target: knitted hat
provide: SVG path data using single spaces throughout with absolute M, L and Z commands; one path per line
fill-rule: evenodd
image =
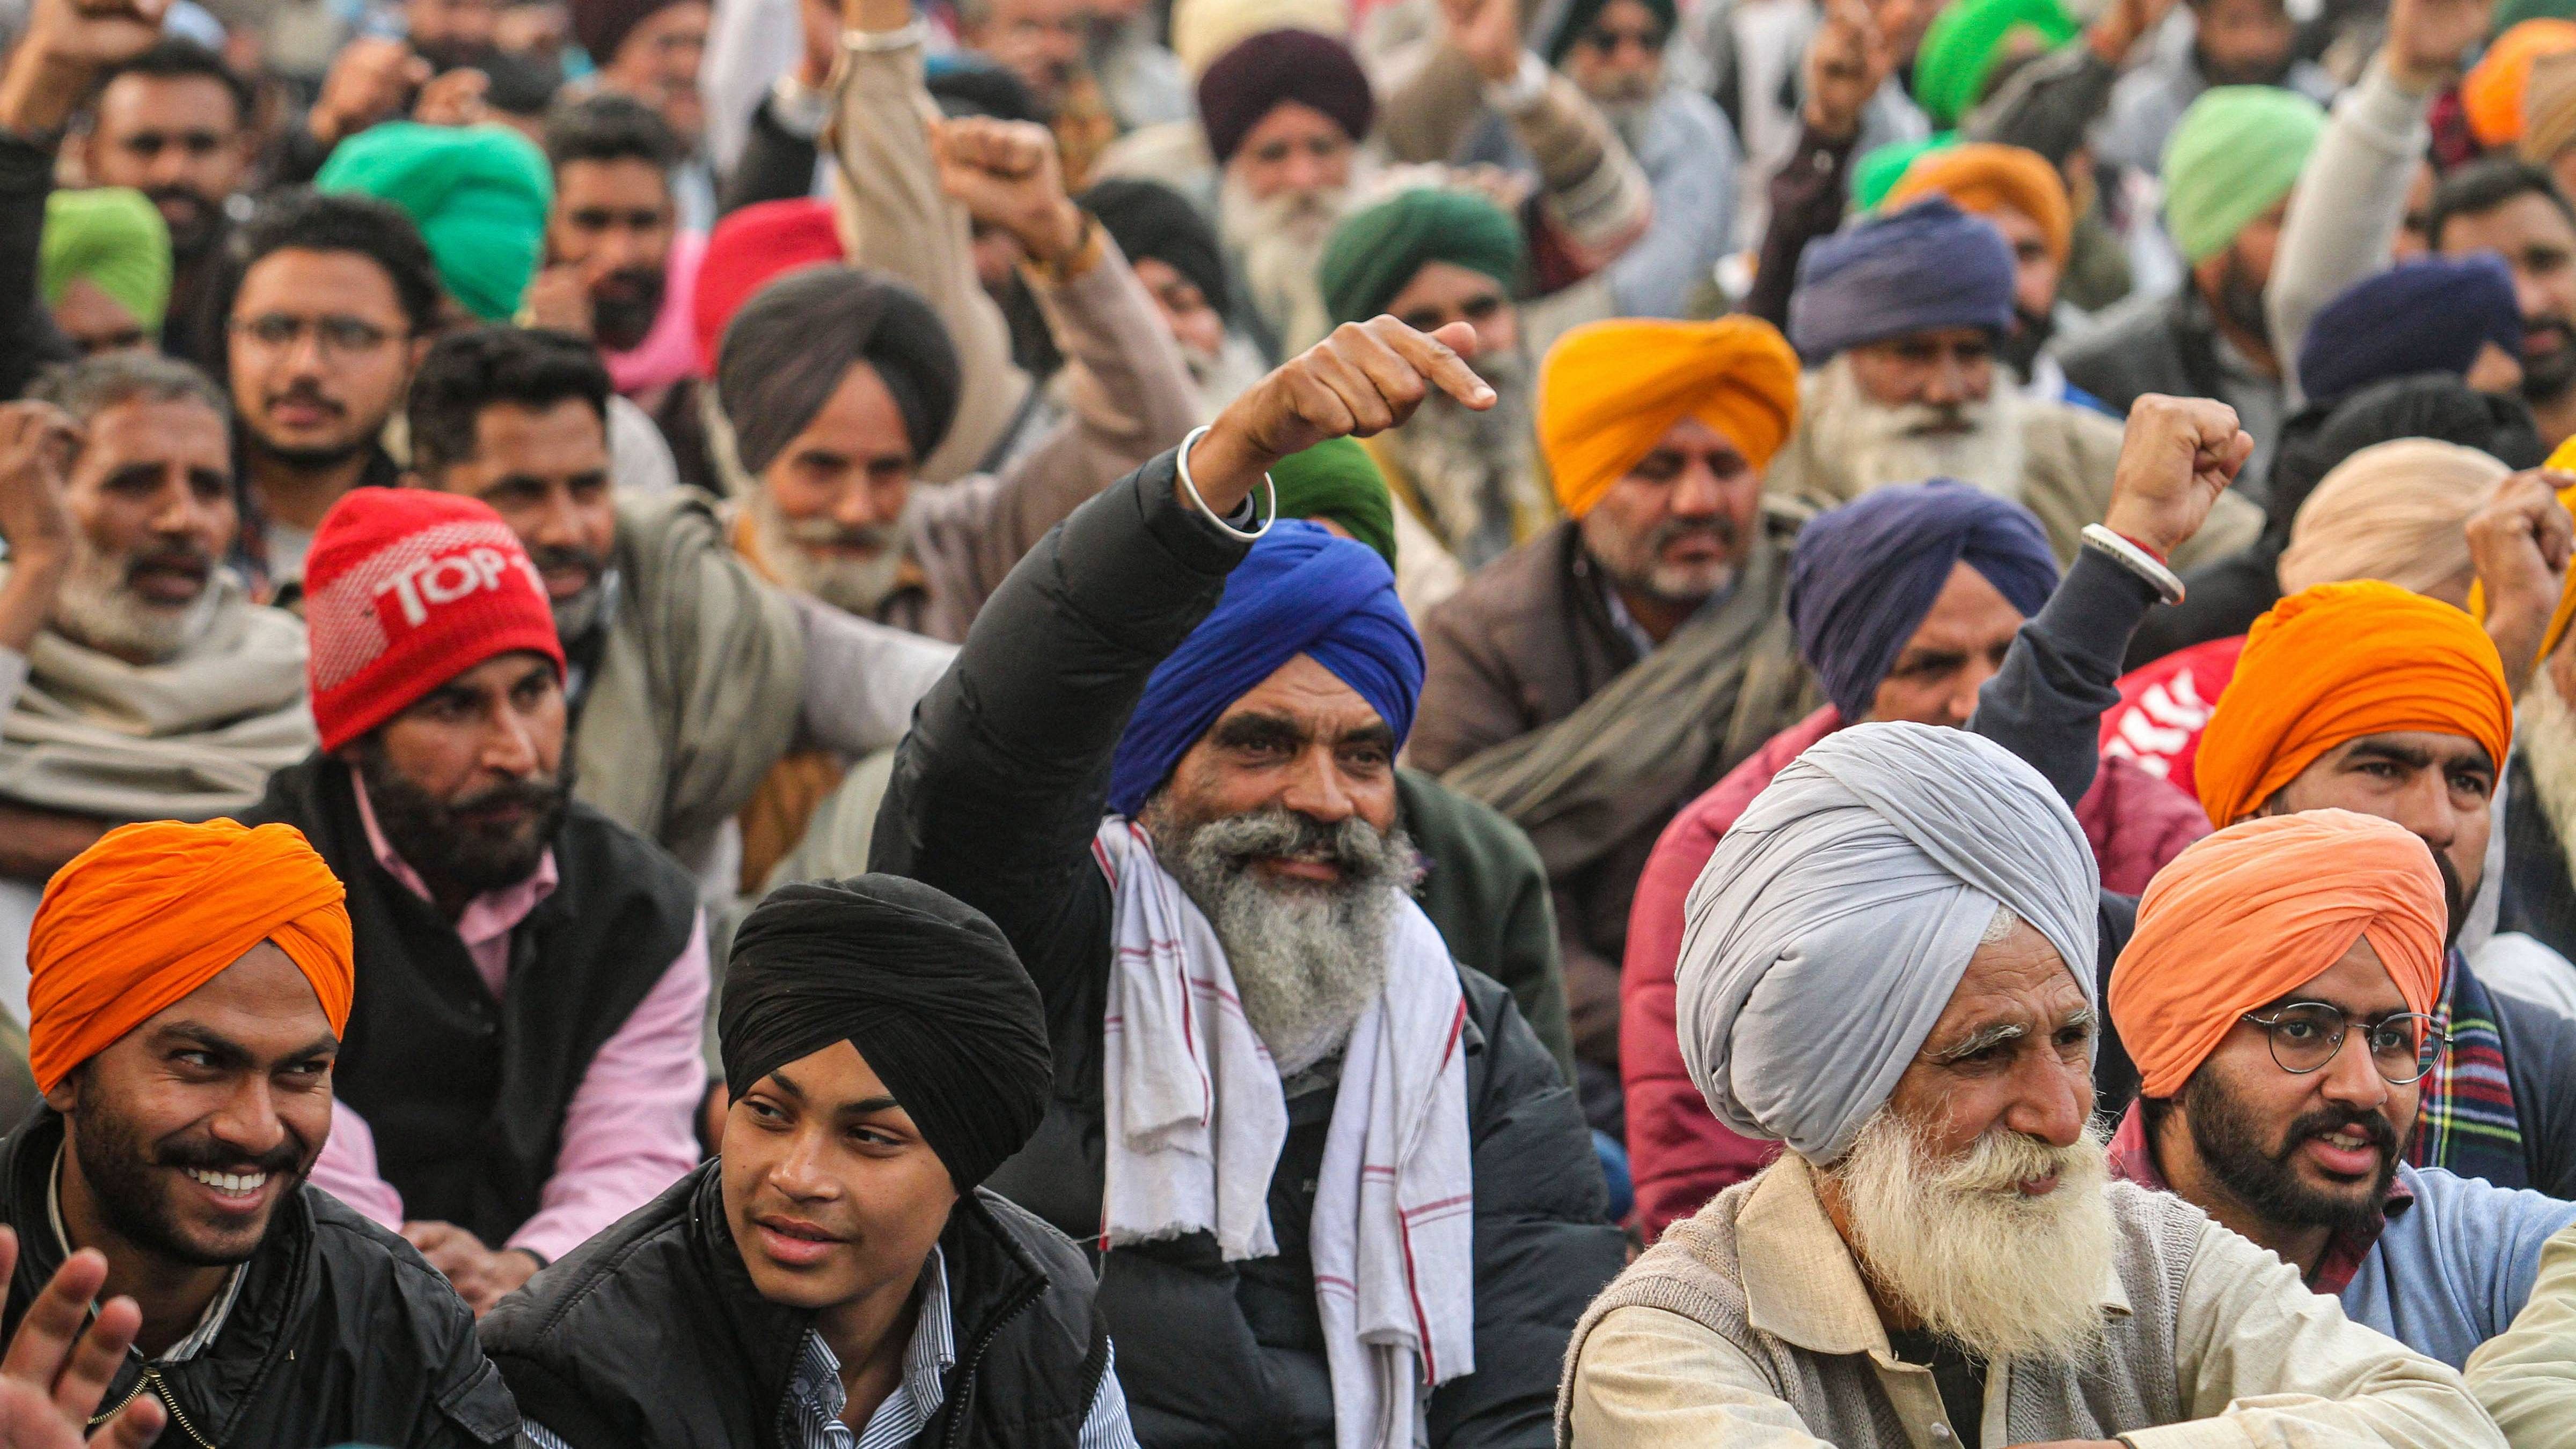
M 489 506 L 477 500 L 425 490 L 366 487 L 353 490 L 332 506 L 316 531 L 305 566 L 311 703 L 323 750 L 333 750 L 377 727 L 427 693 L 491 658 L 514 651 L 539 652 L 563 670 L 564 662 L 544 582 L 515 536 Z

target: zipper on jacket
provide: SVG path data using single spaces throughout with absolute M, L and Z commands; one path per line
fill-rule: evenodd
M 126 1407 L 149 1386 L 164 1405 L 171 1419 L 199 1449 L 218 1449 L 197 1430 L 182 1411 L 156 1367 L 146 1364 L 132 1390 L 115 1405 L 91 1417 L 87 1427 L 95 1429 Z
M 982 1359 L 1001 1330 L 1038 1300 L 1046 1290 L 1047 1282 L 1042 1278 L 979 1334 L 961 1364 L 950 1401 L 950 1422 L 943 1438 L 945 1449 L 957 1449 L 970 1408 L 976 1373 Z

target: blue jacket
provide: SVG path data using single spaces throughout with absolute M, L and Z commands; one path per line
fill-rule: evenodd
M 2441 1169 L 2400 1166 L 2400 1182 L 2415 1195 L 2395 1212 L 2339 1299 L 2347 1316 L 2457 1369 L 2480 1344 L 2506 1330 L 2531 1293 L 2545 1240 L 2576 1219 L 2576 1205 L 2527 1190 L 2506 1190 Z

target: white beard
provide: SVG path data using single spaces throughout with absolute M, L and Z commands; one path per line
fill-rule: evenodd
M 201 640 L 211 628 L 225 592 L 219 574 L 211 574 L 194 600 L 176 609 L 147 603 L 127 585 L 128 558 L 98 553 L 84 535 L 75 534 L 73 563 L 67 571 L 52 611 L 51 623 L 56 632 L 95 651 L 146 664 L 167 663 Z
M 908 550 L 908 527 L 904 520 L 885 530 L 887 545 L 864 558 L 822 558 L 795 540 L 795 525 L 777 507 L 767 490 L 755 482 L 747 501 L 754 553 L 762 564 L 790 591 L 807 595 L 846 612 L 872 618 L 897 585 Z
M 2099 1351 L 2104 1339 L 2099 1295 L 2117 1235 L 2105 1191 L 2109 1171 L 2104 1141 L 2089 1128 L 2074 1146 L 2059 1149 L 1998 1127 L 1955 1161 L 1929 1161 L 1911 1126 L 1884 1106 L 1864 1126 L 1848 1156 L 1823 1174 L 1840 1187 L 1857 1257 L 1876 1286 L 1934 1331 L 1991 1363 L 2039 1360 L 2078 1363 Z M 2020 1194 L 2014 1184 L 2053 1171 L 2059 1176 L 2055 1190 L 2036 1198 Z
M 1284 355 L 1293 355 L 1321 340 L 1333 326 L 1317 277 L 1317 268 L 1332 233 L 1347 208 L 1349 189 L 1319 193 L 1283 193 L 1257 201 L 1229 174 L 1222 184 L 1217 217 L 1222 244 L 1244 281 L 1254 309 L 1275 334 Z
M 2564 843 L 2576 840 L 2570 831 L 2576 828 L 2576 711 L 2559 690 L 2552 667 L 2544 660 L 2518 710 L 2516 743 L 2529 769 L 2534 794 L 2557 839 Z M 2508 805 L 2508 809 L 2528 808 L 2519 798 Z
M 1471 365 L 1498 394 L 1495 406 L 1479 413 L 1436 389 L 1404 425 L 1383 435 L 1385 444 L 1432 514 L 1431 522 L 1442 543 L 1471 571 L 1513 546 L 1519 516 L 1544 513 L 1536 470 L 1532 370 L 1524 353 L 1480 355 Z
M 2023 492 L 2024 447 L 2019 393 L 2007 383 L 1994 388 L 1984 402 L 1950 410 L 1920 405 L 1889 407 L 1873 402 L 1862 389 L 1846 355 L 1838 355 L 1825 364 L 1808 390 L 1806 427 L 1811 454 L 1833 497 L 1849 499 L 1881 487 L 1949 476 L 2016 503 Z M 1965 421 L 1967 431 L 1923 431 L 1944 421 Z

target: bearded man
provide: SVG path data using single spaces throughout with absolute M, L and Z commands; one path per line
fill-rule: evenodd
M 2446 908 L 2443 881 L 2426 846 L 2395 823 L 2334 809 L 2244 821 L 2186 850 L 2144 893 L 2134 933 L 2108 983 L 2108 1007 L 2145 1081 L 2111 1143 L 2116 1174 L 2177 1193 L 2298 1269 L 2315 1292 L 2337 1296 L 2349 1316 L 2455 1368 L 2516 1318 L 2530 1296 L 2544 1242 L 2576 1218 L 2576 1205 L 2406 1163 L 2423 1080 L 2441 1059 L 2434 1007 L 2439 1004 Z
M 1519 225 L 1481 192 L 1429 186 L 1410 188 L 1353 214 L 1334 229 L 1315 272 L 1329 313 L 1337 324 L 1389 314 L 1420 332 L 1461 320 L 1477 332 L 1473 366 L 1500 399 L 1490 409 L 1471 409 L 1443 395 L 1431 396 L 1406 424 L 1366 441 L 1394 497 L 1462 568 L 1471 572 L 1544 531 L 1557 517 L 1539 474 L 1533 433 L 1534 377 L 1516 298 L 1527 263 Z
M 1677 1225 L 1586 1312 L 1558 1416 L 1561 1442 L 1638 1447 L 1810 1436 L 1852 1449 L 1921 1444 L 2242 1438 L 2246 1441 L 2497 1445 L 2503 1441 L 2450 1369 L 2355 1324 L 2278 1260 L 2180 1199 L 2109 1181 L 2104 1145 L 2092 1132 L 2097 877 L 2082 832 L 2046 779 L 1987 740 L 1965 731 L 1889 722 L 1856 726 L 1819 743 L 1781 773 L 1719 845 L 1691 898 L 1679 979 L 1681 1044 L 1712 1111 L 1734 1130 L 1784 1142 L 1781 1161 Z M 2206 1416 L 2211 1430 L 2157 1432 Z
M 1271 358 L 1291 354 L 1321 338 L 1334 324 L 1315 273 L 1334 228 L 1347 208 L 1362 145 L 1370 136 L 1376 108 L 1371 86 L 1347 43 L 1306 29 L 1264 31 L 1237 42 L 1212 61 L 1197 81 L 1198 110 L 1219 181 L 1214 214 L 1229 267 L 1240 282 L 1233 319 Z
M 2090 409 L 2023 398 L 2014 387 L 1996 387 L 1995 353 L 2013 325 L 2017 278 L 2011 249 L 1994 225 L 1935 195 L 1808 245 L 1800 258 L 1788 332 L 1810 369 L 1802 382 L 1801 425 L 1770 473 L 1769 489 L 1832 507 L 1875 488 L 1933 477 L 1954 477 L 2027 507 L 2040 520 L 2060 561 L 2073 559 L 2082 527 L 2104 519 L 2120 447 L 2120 426 Z M 2260 511 L 2243 498 L 2222 498 L 2177 559 L 2182 566 L 2235 551 L 2260 530 Z
M 2073 248 L 2073 213 L 2062 174 L 2037 153 L 2018 146 L 1973 142 L 1934 149 L 1912 160 L 1888 191 L 1882 209 L 1897 210 L 1927 195 L 1944 195 L 1962 210 L 1992 222 L 2011 248 L 2015 270 L 2014 320 L 1999 349 L 2029 395 L 2043 401 L 2085 401 L 2080 391 L 2070 398 L 2068 381 L 2056 355 L 2058 343 L 2091 327 L 2090 319 L 2059 295 Z
M 2522 314 L 2522 397 L 2532 406 L 2544 444 L 2554 448 L 2576 433 L 2576 266 L 2576 213 L 2548 171 L 2505 157 L 2491 157 L 2453 171 L 2435 188 L 2426 220 L 2431 248 L 2454 258 L 2489 250 L 2502 256 L 2511 271 Z
M 1416 858 L 1396 824 L 1395 757 L 1414 718 L 1423 658 L 1384 562 L 1364 545 L 1255 512 L 1264 469 L 1327 438 L 1393 427 L 1433 387 L 1478 406 L 1493 394 L 1455 354 L 1474 334 L 1456 324 L 1429 338 L 1385 317 L 1348 326 L 1238 399 L 1206 430 L 1075 512 L 1007 579 L 901 749 L 876 837 L 876 867 L 924 881 L 987 913 L 1013 944 L 1045 1000 L 1058 1077 L 1045 1124 L 989 1185 L 1068 1232 L 1104 1242 L 1101 1297 L 1139 1439 L 1152 1444 L 1536 1445 L 1567 1327 L 1618 1259 L 1589 1142 L 1564 1081 L 1501 987 L 1454 958 L 1405 891 Z
M 2167 229 L 2190 270 L 2190 283 L 2168 298 L 2131 304 L 2061 356 L 2069 381 L 2121 412 L 2143 393 L 2212 396 L 2235 408 L 2258 450 L 2239 485 L 2261 498 L 2286 412 L 2285 359 L 2276 349 L 2265 304 L 2281 227 L 2301 173 L 2326 122 L 2316 101 L 2273 85 L 2225 85 L 2203 92 L 2184 112 L 2164 150 L 2162 168 Z
M 2498 930 L 2528 935 L 2561 957 L 2576 946 L 2576 878 L 2565 843 L 2576 828 L 2576 685 L 2576 650 L 2565 642 L 2576 613 L 2576 588 L 2563 592 L 2541 640 L 2536 670 L 2520 698 L 2514 754 L 2507 766 L 2506 795 L 2514 804 L 2506 811 Z M 2565 469 L 2576 456 L 2576 450 L 2563 446 L 2548 459 L 2552 470 Z M 2576 489 L 2558 494 L 2561 508 L 2576 502 Z
M 0 586 L 0 854 L 0 1010 L 25 1021 L 24 940 L 45 881 L 112 827 L 135 820 L 235 815 L 257 801 L 269 774 L 308 754 L 314 737 L 305 704 L 303 627 L 292 615 L 249 602 L 242 578 L 226 565 L 239 529 L 224 395 L 192 366 L 147 353 L 95 357 L 42 379 L 33 400 L 0 409 L 0 533 L 8 544 L 8 570 Z
M 1764 506 L 1763 469 L 1795 421 L 1795 356 L 1770 324 L 1739 315 L 1706 323 L 1614 320 L 1575 329 L 1550 350 L 1541 370 L 1541 442 L 1566 520 L 1490 565 L 1426 619 L 1425 723 L 1409 745 L 1408 763 L 1499 809 L 1530 835 L 1550 873 L 1588 1115 L 1604 1131 L 1619 1127 L 1617 978 L 1637 872 L 1669 814 L 1807 709 L 1805 669 L 1796 660 L 1780 610 L 1795 516 Z
M 104 1336 L 127 1338 L 66 1378 L 60 1405 L 71 1408 L 83 1383 L 111 1389 L 94 1444 L 139 1449 L 165 1424 L 206 1443 L 315 1445 L 359 1441 L 405 1449 L 494 1449 L 517 1442 L 518 1414 L 455 1295 L 392 1236 L 307 1180 L 334 1122 L 334 1079 L 354 992 L 352 923 L 341 883 L 294 829 L 220 821 L 125 825 L 81 854 L 53 880 L 33 932 L 29 1064 L 45 1100 L 0 1143 L 0 1216 L 13 1265 L 4 1324 L 13 1339 L 79 1324 L 93 1310 Z M 80 1428 L 40 1440 L 13 1414 L 12 1445 L 83 1443 Z M 86 1282 L 89 1293 L 37 1292 L 56 1273 Z
M 1658 839 L 1637 884 L 1620 981 L 1621 1063 L 1631 1161 L 1647 1240 L 1770 1160 L 1771 1147 L 1731 1133 L 1708 1114 L 1674 1036 L 1675 980 L 1687 896 L 1720 840 L 1783 768 L 1817 743 L 1854 724 L 1883 720 L 1964 728 L 2026 618 L 2039 612 L 2059 580 L 2045 535 L 2028 511 L 1948 479 L 1886 488 L 1811 520 L 1801 531 L 1789 567 L 1787 612 L 1800 655 L 1820 682 L 1829 702 L 1772 739 L 1679 813 Z M 2109 762 L 2075 808 L 2107 889 L 2133 893 L 2209 825 L 2193 798 L 2132 764 Z
M 1095 183 L 1076 198 L 1118 245 L 1174 338 L 1200 397 L 1201 416 L 1209 418 L 1267 372 L 1257 345 L 1234 324 L 1233 285 L 1212 221 L 1176 189 L 1156 180 L 1113 178 Z
M 707 1087 L 699 1046 L 710 973 L 695 881 L 648 841 L 570 798 L 563 657 L 543 575 L 486 505 L 420 489 L 364 489 L 336 504 L 317 537 L 307 578 L 311 697 L 322 750 L 275 776 L 250 818 L 295 825 L 347 885 L 358 948 L 370 963 L 341 1036 L 335 1084 L 340 1109 L 315 1175 L 340 1200 L 405 1235 L 480 1313 L 545 1265 L 657 1195 L 698 1159 L 692 1116 Z

